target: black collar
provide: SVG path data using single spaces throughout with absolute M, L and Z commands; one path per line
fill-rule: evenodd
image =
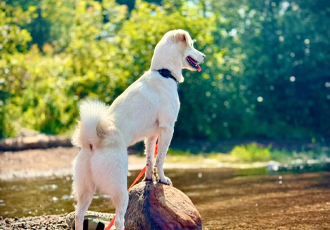
M 178 85 L 179 82 L 177 80 L 171 73 L 168 69 L 159 69 L 161 70 L 157 70 L 160 74 L 161 75 L 166 78 L 170 78 L 174 80 Z

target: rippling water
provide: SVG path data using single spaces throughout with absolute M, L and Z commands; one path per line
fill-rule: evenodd
M 65 177 L 33 179 L 28 179 L 17 181 L 6 182 L 1 182 L 0 191 L 0 215 L 4 217 L 38 216 L 44 214 L 59 214 L 74 211 L 74 201 L 71 192 L 72 179 L 70 175 Z M 188 170 L 168 170 L 166 175 L 172 179 L 174 186 L 186 193 L 191 198 L 199 203 L 200 198 L 199 193 L 203 191 L 203 188 L 208 187 L 213 184 L 215 188 L 223 180 L 245 174 L 241 171 L 219 169 L 214 169 Z M 114 212 L 114 208 L 107 195 L 95 194 L 89 210 L 104 212 Z M 129 185 L 133 181 L 139 172 L 137 171 L 130 171 L 128 181 Z M 245 171 L 253 175 L 267 173 L 262 169 Z
M 226 219 L 241 215 L 245 217 L 250 213 L 263 208 L 262 204 L 267 197 L 267 203 L 272 201 L 268 199 L 278 193 L 278 197 L 283 197 L 284 192 L 300 190 L 301 191 L 313 189 L 316 194 L 329 193 L 330 189 L 330 173 L 325 172 L 321 173 L 307 174 L 295 174 L 279 172 L 271 174 L 264 169 L 250 169 L 244 170 L 222 169 L 185 169 L 177 170 L 166 170 L 166 175 L 171 178 L 174 185 L 176 187 L 189 196 L 201 214 L 204 226 L 212 227 L 209 229 L 216 229 L 214 226 L 222 225 L 224 220 L 223 216 L 227 215 Z M 57 178 L 28 179 L 17 181 L 2 181 L 0 185 L 0 214 L 3 218 L 8 217 L 37 216 L 45 214 L 60 214 L 74 211 L 74 201 L 71 195 L 71 188 L 72 180 L 70 176 Z M 113 213 L 115 211 L 113 206 L 110 201 L 108 196 L 96 193 L 89 210 L 94 211 Z M 129 184 L 133 181 L 139 172 L 133 171 L 129 173 Z M 272 203 L 267 204 L 267 210 L 271 211 Z M 315 190 L 319 188 L 321 192 Z

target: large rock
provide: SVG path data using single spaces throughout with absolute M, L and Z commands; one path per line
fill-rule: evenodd
M 127 211 L 125 217 L 125 229 L 132 230 L 163 230 L 185 229 L 189 230 L 202 229 L 202 225 L 201 216 L 189 198 L 181 191 L 173 187 L 159 183 L 145 182 L 141 182 L 132 188 L 129 193 L 129 202 Z

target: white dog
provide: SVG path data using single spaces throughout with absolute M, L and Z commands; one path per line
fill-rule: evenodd
M 182 68 L 201 71 L 199 64 L 204 62 L 205 55 L 195 49 L 189 33 L 183 30 L 175 30 L 167 32 L 156 46 L 149 71 L 148 71 L 124 91 L 109 107 L 99 102 L 85 102 L 80 109 L 81 120 L 72 138 L 73 144 L 81 148 L 74 162 L 73 185 L 73 192 L 77 200 L 75 223 L 75 230 L 83 230 L 83 218 L 91 202 L 96 188 L 101 192 L 109 195 L 116 209 L 116 218 L 115 225 L 117 230 L 124 230 L 124 217 L 128 203 L 127 181 L 128 165 L 127 147 L 143 139 L 145 143 L 146 163 L 147 167 L 145 180 L 154 180 L 153 168 L 154 152 L 157 139 L 159 144 L 158 153 L 155 166 L 161 183 L 171 184 L 171 180 L 164 175 L 163 164 L 173 134 L 175 121 L 176 121 L 180 106 L 177 89 L 177 83 L 183 82 Z

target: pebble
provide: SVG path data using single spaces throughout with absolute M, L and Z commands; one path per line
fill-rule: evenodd
M 5 219 L 5 223 L 10 224 L 11 222 L 11 220 L 7 218 Z

